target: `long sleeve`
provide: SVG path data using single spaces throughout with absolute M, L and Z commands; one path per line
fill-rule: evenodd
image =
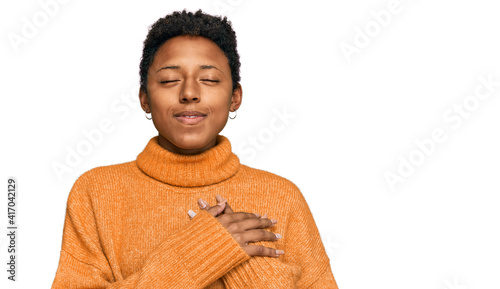
M 137 272 L 119 281 L 117 277 L 121 275 L 116 273 L 120 268 L 113 268 L 104 252 L 98 232 L 98 227 L 87 188 L 84 175 L 76 181 L 68 198 L 60 260 L 54 281 L 52 285 L 52 289 L 67 288 L 168 288 L 204 288 L 221 277 L 236 266 L 250 258 L 219 222 L 206 211 L 202 211 L 191 220 L 185 228 L 169 236 L 148 254 L 141 269 Z
M 200 154 L 192 155 L 177 155 L 159 146 L 156 137 L 152 138 L 136 161 L 95 168 L 83 174 L 75 183 L 68 197 L 60 258 L 52 288 L 98 289 L 107 288 L 208 288 L 212 289 L 233 288 L 305 288 L 322 289 L 337 288 L 324 247 L 312 215 L 300 190 L 291 182 L 280 176 L 240 164 L 237 156 L 232 153 L 229 141 L 220 135 L 216 146 Z M 235 211 L 266 213 L 278 220 L 277 225 L 267 229 L 284 237 L 275 242 L 257 242 L 265 246 L 284 250 L 285 254 L 278 258 L 266 257 L 250 257 L 216 218 L 202 209 L 190 220 L 187 212 L 197 206 L 197 199 L 214 200 L 216 193 L 225 196 Z
M 290 203 L 286 204 L 288 208 L 288 217 L 285 224 L 281 224 L 282 228 L 275 228 L 274 232 L 279 232 L 284 237 L 276 242 L 261 242 L 253 243 L 269 247 L 286 250 L 284 255 L 278 258 L 268 257 L 254 257 L 238 266 L 222 277 L 226 288 L 288 288 L 305 288 L 338 289 L 337 285 L 330 267 L 329 260 L 327 256 L 314 220 L 306 201 L 298 189 L 293 185 L 295 189 L 290 192 L 289 197 Z M 277 227 L 281 225 L 279 219 Z
M 338 287 L 335 279 L 331 270 L 330 266 L 328 266 L 328 267 L 325 271 L 318 279 L 318 280 L 313 283 L 309 288 L 310 289 L 317 289 L 330 288 L 334 288 L 338 289 Z

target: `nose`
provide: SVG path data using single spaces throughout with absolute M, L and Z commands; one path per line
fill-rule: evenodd
M 180 102 L 184 103 L 185 102 L 199 102 L 200 99 L 198 86 L 195 80 L 190 78 L 184 81 L 184 84 L 181 90 L 179 97 Z

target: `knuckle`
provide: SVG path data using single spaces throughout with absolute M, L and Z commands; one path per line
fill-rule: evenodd
M 238 225 L 235 223 L 231 223 L 227 226 L 227 230 L 231 232 L 234 232 L 238 230 Z
M 233 238 L 239 243 L 241 244 L 242 240 L 243 242 L 241 234 L 235 233 L 234 235 L 233 233 Z
M 256 217 L 255 215 L 251 213 L 246 212 L 244 213 L 247 218 L 251 218 Z
M 222 214 L 221 216 L 220 214 L 218 218 L 220 218 L 221 223 L 227 224 L 231 224 L 232 222 L 232 221 L 231 217 L 226 214 Z

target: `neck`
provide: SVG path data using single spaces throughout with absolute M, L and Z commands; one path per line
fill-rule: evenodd
M 153 137 L 148 143 L 145 148 L 138 156 L 136 160 L 138 167 L 147 175 L 154 179 L 167 184 L 184 187 L 193 187 L 210 185 L 224 181 L 236 174 L 240 167 L 239 158 L 231 151 L 231 145 L 228 139 L 222 135 L 218 135 L 214 146 L 198 154 L 189 155 L 174 153 L 160 145 L 158 136 Z
M 159 133 L 158 138 L 158 144 L 165 149 L 171 152 L 176 154 L 187 155 L 192 155 L 199 154 L 213 147 L 217 144 L 217 137 L 216 137 L 211 140 L 206 144 L 201 147 L 195 148 L 182 148 L 175 145 L 170 141 L 161 135 Z

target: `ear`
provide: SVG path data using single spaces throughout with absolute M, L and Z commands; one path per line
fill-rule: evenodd
M 236 111 L 240 106 L 242 102 L 242 88 L 240 84 L 238 82 L 238 86 L 233 90 L 230 103 L 230 110 L 232 111 Z
M 142 86 L 139 90 L 139 98 L 141 106 L 141 108 L 145 111 L 150 111 L 150 108 L 148 96 L 146 91 Z

